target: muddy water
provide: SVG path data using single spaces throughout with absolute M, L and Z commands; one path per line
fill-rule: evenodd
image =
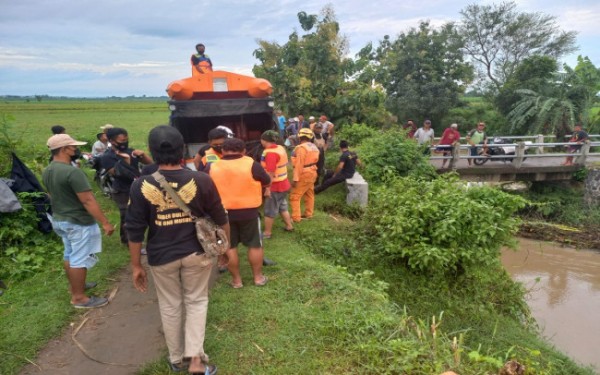
M 542 331 L 543 335 L 558 348 L 582 364 L 593 365 L 600 374 L 600 252 L 588 250 L 577 250 L 552 243 L 520 238 L 518 251 L 504 250 L 502 256 L 502 263 L 515 280 L 523 283 L 528 291 L 527 302 Z

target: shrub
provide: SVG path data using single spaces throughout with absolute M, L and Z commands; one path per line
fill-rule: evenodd
M 339 140 L 344 140 L 348 141 L 351 147 L 355 147 L 361 144 L 365 140 L 370 138 L 374 136 L 381 131 L 368 126 L 364 124 L 351 124 L 353 125 L 346 126 L 337 134 L 336 138 Z
M 404 132 L 400 130 L 390 130 L 376 134 L 371 137 L 364 140 L 359 150 L 360 159 L 365 163 L 364 176 L 369 182 L 382 183 L 390 176 L 412 176 L 417 178 L 429 180 L 438 177 L 435 169 L 430 163 L 428 157 L 424 155 L 424 148 L 412 140 L 407 139 Z
M 37 229 L 38 216 L 31 202 L 37 193 L 17 193 L 23 209 L 12 213 L 0 213 L 0 278 L 23 279 L 41 270 L 50 263 L 55 263 L 57 259 L 61 259 L 62 245 L 58 237 L 52 233 L 44 234 Z
M 430 272 L 461 271 L 472 265 L 486 265 L 498 262 L 500 246 L 511 244 L 520 222 L 512 215 L 526 203 L 522 198 L 510 195 L 499 190 L 486 187 L 467 188 L 455 175 L 445 175 L 431 182 L 424 182 L 414 178 L 395 178 L 373 190 L 370 206 L 364 216 L 363 227 L 371 237 L 377 239 L 379 250 L 373 255 L 386 257 L 393 262 L 404 262 L 410 269 Z

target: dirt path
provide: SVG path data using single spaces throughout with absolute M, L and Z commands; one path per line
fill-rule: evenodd
M 116 375 L 135 374 L 146 363 L 157 359 L 164 353 L 165 349 L 153 280 L 149 277 L 149 291 L 143 294 L 136 291 L 132 285 L 130 268 L 124 269 L 118 276 L 110 295 L 114 295 L 109 305 L 100 309 L 91 310 L 75 321 L 71 325 L 61 337 L 50 342 L 39 354 L 35 362 L 37 366 L 27 365 L 20 374 L 70 375 L 81 374 L 107 374 Z

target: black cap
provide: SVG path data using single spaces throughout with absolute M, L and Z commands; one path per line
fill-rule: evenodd
M 150 131 L 148 138 L 148 145 L 151 151 L 163 151 L 174 150 L 183 147 L 184 143 L 183 137 L 179 131 L 174 127 L 165 125 L 161 125 L 154 128 Z

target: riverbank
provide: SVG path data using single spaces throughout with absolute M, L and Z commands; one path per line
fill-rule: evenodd
M 578 248 L 586 248 L 600 251 L 600 226 L 588 226 L 584 228 L 578 228 L 552 223 L 536 221 L 524 221 L 521 225 L 519 231 L 519 236 L 526 238 L 554 242 Z

